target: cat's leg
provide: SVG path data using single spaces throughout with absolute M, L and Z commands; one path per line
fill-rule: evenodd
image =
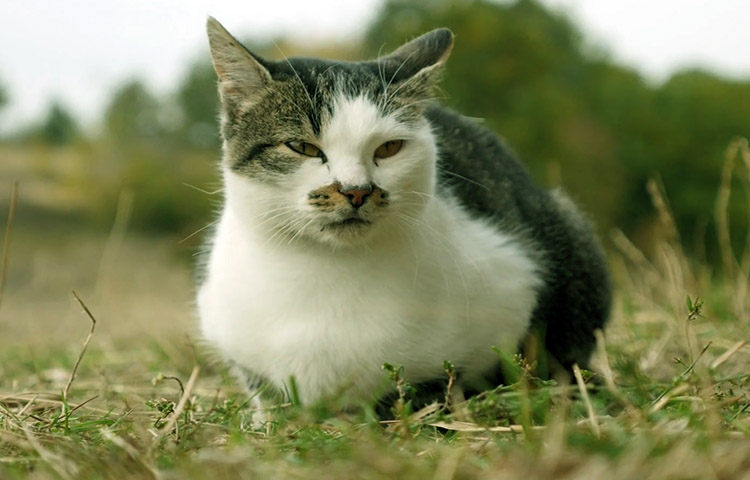
M 253 430 L 263 430 L 270 419 L 267 408 L 264 404 L 262 392 L 265 382 L 262 376 L 245 367 L 229 361 L 230 371 L 244 389 L 249 399 L 251 411 L 251 422 Z
M 532 321 L 532 329 L 539 337 L 540 345 L 546 347 L 550 376 L 561 369 L 570 374 L 575 363 L 582 368 L 588 368 L 590 357 L 596 345 L 595 330 L 604 328 L 608 320 L 611 306 L 611 282 L 605 255 L 589 220 L 561 190 L 554 190 L 551 195 L 559 220 L 556 242 L 557 248 L 550 248 L 548 252 L 549 278 L 548 285 L 541 294 Z
M 251 417 L 252 430 L 264 430 L 270 419 L 268 412 L 265 407 L 262 400 L 260 391 L 256 389 L 251 391 L 249 388 L 248 393 L 250 395 Z

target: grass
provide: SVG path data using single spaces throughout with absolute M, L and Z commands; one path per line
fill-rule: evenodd
M 0 478 L 244 478 L 602 478 L 739 478 L 750 473 L 750 412 L 748 350 L 741 338 L 747 338 L 747 327 L 729 319 L 714 319 L 693 300 L 693 310 L 671 320 L 662 312 L 647 316 L 635 305 L 629 315 L 618 315 L 599 352 L 599 374 L 572 385 L 538 381 L 523 371 L 517 384 L 497 388 L 467 403 L 404 414 L 395 422 L 383 424 L 367 413 L 328 417 L 298 406 L 280 406 L 266 430 L 254 432 L 247 400 L 232 384 L 225 372 L 186 346 L 176 355 L 148 342 L 118 351 L 88 348 L 66 397 L 65 388 L 76 369 L 76 358 L 63 350 L 29 353 L 20 348 L 3 351 L 0 387 Z M 701 347 L 695 357 L 686 349 L 680 322 L 688 322 Z M 86 317 L 82 312 L 81 331 L 85 333 Z
M 152 273 L 182 280 L 148 284 L 148 295 L 134 282 L 126 285 L 101 276 L 101 258 L 118 277 L 132 275 L 127 268 L 148 253 L 146 243 L 126 236 L 117 240 L 119 254 L 103 247 L 86 265 L 70 240 L 68 268 L 91 272 L 98 279 L 78 289 L 81 304 L 69 297 L 76 316 L 60 320 L 59 308 L 24 313 L 16 297 L 26 298 L 16 282 L 40 283 L 11 269 L 0 317 L 0 478 L 48 479 L 232 478 L 497 479 L 526 478 L 585 479 L 750 478 L 750 346 L 750 322 L 745 261 L 724 250 L 723 260 L 734 266 L 721 276 L 685 257 L 664 196 L 656 181 L 648 187 L 659 213 L 661 237 L 652 256 L 643 255 L 621 233 L 613 236 L 612 264 L 618 286 L 612 321 L 598 343 L 593 372 L 577 371 L 571 383 L 535 379 L 529 366 L 516 358 L 517 381 L 464 402 L 447 392 L 444 402 L 413 413 L 409 407 L 410 388 L 395 365 L 388 370 L 402 397 L 395 403 L 396 421 L 380 423 L 370 411 L 332 415 L 321 409 L 279 404 L 265 430 L 253 430 L 249 403 L 220 365 L 210 361 L 203 350 L 185 338 L 188 322 L 163 325 L 161 313 L 179 309 L 190 318 L 186 268 L 159 256 L 149 257 Z M 17 325 L 21 314 L 41 326 L 33 342 L 22 334 L 33 325 Z M 52 337 L 43 333 L 56 321 L 63 321 L 67 336 Z M 113 296 L 148 305 L 123 317 L 124 303 Z M 111 324 L 146 317 L 127 332 L 113 328 Z M 17 258 L 24 260 L 30 240 L 10 256 L 11 268 Z M 145 298 L 177 303 L 162 311 Z

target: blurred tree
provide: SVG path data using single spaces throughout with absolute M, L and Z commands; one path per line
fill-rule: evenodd
M 182 124 L 180 130 L 180 140 L 185 141 L 192 147 L 203 149 L 214 149 L 220 145 L 217 116 L 218 110 L 217 77 L 210 62 L 196 62 L 190 69 L 187 75 L 178 89 L 176 97 L 181 116 Z
M 96 175 L 102 201 L 95 212 L 104 222 L 110 220 L 121 191 L 133 191 L 134 197 L 131 224 L 134 228 L 151 231 L 176 232 L 191 228 L 191 221 L 204 221 L 212 205 L 202 197 L 197 197 L 183 183 L 200 185 L 207 179 L 212 179 L 213 162 L 195 153 L 195 145 L 176 141 L 182 124 L 174 96 L 160 101 L 151 94 L 142 82 L 135 80 L 122 85 L 114 94 L 104 114 L 105 132 L 109 141 L 116 144 L 115 148 L 109 147 L 109 154 L 100 156 L 90 170 L 90 175 Z
M 656 91 L 654 108 L 658 113 L 658 126 L 659 138 L 650 144 L 651 153 L 656 160 L 655 165 L 662 176 L 674 208 L 677 221 L 686 237 L 691 238 L 698 217 L 712 227 L 713 211 L 725 150 L 732 139 L 737 136 L 750 137 L 750 82 L 731 81 L 700 70 L 686 70 L 675 74 Z M 732 224 L 736 226 L 733 240 L 738 251 L 747 234 L 746 200 L 736 195 L 730 206 Z M 745 231 L 738 227 L 745 225 Z
M 583 53 L 582 36 L 566 17 L 546 9 L 536 1 L 526 0 L 509 3 L 474 0 L 456 2 L 448 0 L 392 0 L 384 6 L 366 35 L 366 46 L 371 55 L 391 50 L 407 39 L 439 26 L 449 27 L 457 37 L 454 51 L 449 61 L 442 87 L 449 97 L 446 102 L 468 116 L 483 118 L 488 126 L 502 133 L 539 180 L 551 186 L 562 183 L 595 214 L 601 226 L 608 227 L 617 210 L 624 187 L 612 132 L 598 121 L 597 116 L 582 97 L 587 95 L 585 83 L 590 76 L 590 61 Z
M 54 100 L 49 109 L 47 115 L 39 130 L 39 135 L 44 142 L 54 145 L 61 145 L 69 143 L 76 139 L 80 133 L 76 122 L 70 113 L 58 102 Z
M 735 82 L 697 71 L 681 72 L 659 87 L 650 87 L 636 71 L 613 63 L 606 55 L 586 45 L 574 24 L 562 14 L 553 12 L 534 0 L 519 0 L 509 3 L 486 0 L 387 0 L 366 34 L 365 47 L 371 56 L 392 50 L 404 41 L 439 26 L 451 27 L 457 38 L 442 87 L 449 97 L 444 101 L 468 116 L 484 118 L 488 126 L 503 134 L 537 178 L 550 186 L 560 183 L 592 213 L 603 231 L 615 225 L 631 234 L 651 228 L 654 209 L 645 188 L 646 180 L 657 175 L 662 177 L 683 236 L 691 246 L 696 225 L 712 219 L 724 150 L 734 136 L 750 136 L 750 82 Z M 746 225 L 740 197 L 732 206 L 733 225 Z M 737 240 L 746 232 L 736 229 Z
M 159 139 L 164 137 L 165 131 L 159 117 L 160 106 L 158 102 L 146 88 L 143 83 L 137 80 L 133 80 L 124 84 L 115 93 L 105 112 L 104 118 L 106 130 L 110 138 L 119 143 Z
M 647 240 L 653 225 L 653 206 L 644 186 L 650 177 L 661 177 L 687 247 L 693 246 L 697 223 L 710 228 L 725 148 L 734 136 L 750 136 L 750 81 L 733 81 L 696 70 L 679 72 L 662 85 L 649 85 L 635 70 L 615 64 L 602 52 L 586 42 L 575 25 L 565 16 L 545 8 L 538 0 L 387 0 L 366 32 L 362 48 L 354 44 L 328 45 L 320 52 L 279 39 L 271 43 L 247 43 L 253 51 L 274 60 L 286 55 L 319 55 L 334 58 L 360 58 L 389 52 L 404 41 L 436 27 L 447 26 L 456 34 L 455 50 L 447 66 L 441 101 L 503 134 L 539 181 L 549 186 L 563 185 L 594 216 L 603 234 L 613 225 L 622 228 L 627 234 Z M 98 155 L 88 171 L 96 175 L 104 196 L 111 195 L 110 202 L 101 202 L 103 215 L 109 220 L 120 190 L 125 187 L 136 193 L 133 221 L 134 228 L 188 230 L 205 219 L 209 201 L 181 184 L 205 185 L 213 179 L 218 137 L 216 77 L 208 61 L 195 62 L 177 89 L 166 99 L 156 99 L 139 80 L 128 82 L 115 92 L 104 115 L 105 134 L 118 144 L 105 155 Z M 745 232 L 738 226 L 746 224 L 745 197 L 733 195 L 730 207 L 735 246 Z M 60 108 L 52 125 L 64 123 L 65 111 Z
M 1 82 L 0 85 L 0 110 L 4 107 L 8 100 L 8 98 L 5 87 Z

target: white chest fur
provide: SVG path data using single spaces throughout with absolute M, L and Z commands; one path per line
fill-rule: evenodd
M 527 329 L 541 281 L 538 267 L 514 239 L 479 221 L 470 219 L 464 211 L 450 201 L 431 199 L 416 221 L 396 223 L 388 233 L 358 247 L 336 249 L 325 245 L 312 246 L 303 242 L 271 242 L 227 205 L 222 215 L 198 301 L 203 335 L 227 358 L 282 388 L 293 375 L 304 403 L 345 391 L 353 400 L 377 394 L 383 382 L 382 363 L 404 365 L 406 375 L 412 383 L 442 377 L 442 360 L 451 360 L 469 378 L 482 372 L 499 360 L 492 346 L 513 350 Z

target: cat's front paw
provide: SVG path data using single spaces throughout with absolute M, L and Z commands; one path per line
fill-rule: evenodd
M 265 409 L 262 401 L 257 394 L 251 400 L 250 404 L 251 406 L 251 428 L 255 431 L 265 431 L 267 424 L 270 420 L 270 413 Z

